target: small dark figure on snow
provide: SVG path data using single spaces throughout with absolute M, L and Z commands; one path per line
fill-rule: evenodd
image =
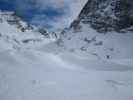
M 107 55 L 106 58 L 109 59 L 110 59 L 110 55 Z

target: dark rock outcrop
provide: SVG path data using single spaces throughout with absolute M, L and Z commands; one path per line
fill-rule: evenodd
M 99 32 L 117 31 L 119 32 L 123 29 L 125 29 L 129 28 L 133 26 L 133 0 L 88 0 L 88 1 L 80 13 L 77 19 L 71 24 L 71 28 L 75 29 L 73 30 L 81 29 L 82 27 L 81 23 L 84 24 L 88 24 L 93 28 L 97 30 Z

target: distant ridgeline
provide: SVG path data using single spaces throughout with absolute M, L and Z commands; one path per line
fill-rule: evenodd
M 0 11 L 0 22 L 5 22 L 5 21 L 9 23 L 7 24 L 14 25 L 15 25 L 23 31 L 30 30 L 34 29 L 33 28 L 31 25 L 25 22 L 20 18 L 22 17 L 20 17 L 13 11 Z
M 24 21 L 23 20 L 20 16 L 18 16 L 16 12 L 12 11 L 1 11 L 0 9 L 0 25 L 3 25 L 1 24 L 8 26 L 6 25 L 11 26 L 15 26 L 15 29 L 20 30 L 20 31 L 25 33 L 26 32 L 30 32 L 38 34 L 40 34 L 40 35 L 45 37 L 46 38 L 57 38 L 57 37 L 56 33 L 52 33 L 48 32 L 46 28 L 44 27 L 38 27 L 30 24 Z
M 71 28 L 73 28 L 75 30 L 80 30 L 82 27 L 81 23 L 84 24 L 88 24 L 93 28 L 97 30 L 99 32 L 107 32 L 111 31 L 124 32 L 125 29 L 129 31 L 133 31 L 133 27 L 132 29 L 133 23 L 133 1 L 131 0 L 88 0 L 88 1 L 84 7 L 76 20 L 71 24 Z
M 21 19 L 20 18 L 16 16 L 15 12 L 7 11 L 4 12 L 0 11 L 0 21 L 1 21 L 5 20 L 11 24 L 17 24 Z

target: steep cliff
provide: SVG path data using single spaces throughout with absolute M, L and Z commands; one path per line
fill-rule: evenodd
M 75 28 L 73 29 L 77 30 L 83 27 L 82 26 L 81 23 L 83 24 L 87 24 L 91 26 L 91 27 L 95 29 L 99 32 L 117 31 L 121 31 L 121 30 L 129 28 L 133 26 L 133 4 L 132 0 L 88 0 L 88 1 L 84 7 L 76 20 L 71 24 L 71 28 Z

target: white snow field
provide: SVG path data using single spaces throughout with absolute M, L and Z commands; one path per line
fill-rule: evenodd
M 0 100 L 90 100 L 132 100 L 133 98 L 133 68 L 132 66 L 122 65 L 117 64 L 108 62 L 100 61 L 92 61 L 85 59 L 80 58 L 78 59 L 67 55 L 63 55 L 63 58 L 60 56 L 43 52 L 36 51 L 30 50 L 24 50 L 20 51 L 0 51 Z
M 0 100 L 133 100 L 133 60 L 131 57 L 124 59 L 124 54 L 120 59 L 116 57 L 117 59 L 103 60 L 92 56 L 92 55 L 85 56 L 81 54 L 80 55 L 76 53 L 67 51 L 56 51 L 57 47 L 53 43 L 54 39 L 49 39 L 44 37 L 38 33 L 32 30 L 28 30 L 25 32 L 21 32 L 16 26 L 8 24 L 6 21 L 0 23 Z M 53 49 L 49 49 L 52 45 Z

